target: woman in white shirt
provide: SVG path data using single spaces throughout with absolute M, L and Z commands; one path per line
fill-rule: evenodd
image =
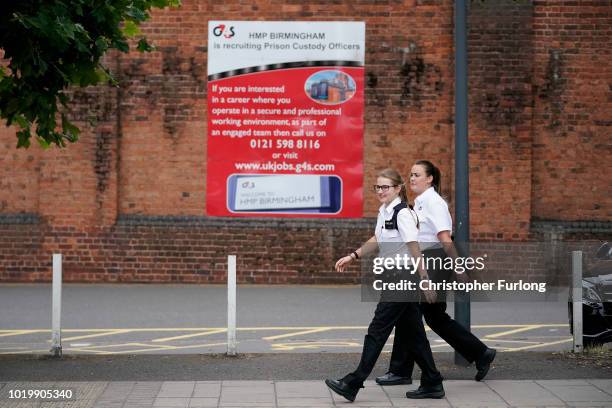
M 442 398 L 444 394 L 441 375 L 436 369 L 430 346 L 425 333 L 418 302 L 401 302 L 385 301 L 384 294 L 377 306 L 365 339 L 360 363 L 356 370 L 339 380 L 326 379 L 327 386 L 335 392 L 350 401 L 354 400 L 363 383 L 371 372 L 394 326 L 401 326 L 407 334 L 404 346 L 407 354 L 418 364 L 422 371 L 421 384 L 418 390 L 407 393 L 407 398 Z M 335 267 L 338 272 L 342 272 L 353 261 L 377 250 L 383 252 L 383 242 L 386 246 L 400 243 L 405 244 L 410 255 L 415 258 L 421 258 L 418 241 L 417 218 L 406 205 L 406 188 L 398 171 L 387 169 L 379 173 L 374 190 L 381 204 L 374 235 L 362 246 L 350 254 L 338 260 Z M 417 271 L 420 279 L 427 279 L 427 272 L 420 266 Z M 426 292 L 425 295 L 433 302 L 433 292 Z M 396 217 L 396 223 L 392 220 Z
M 425 258 L 438 258 L 443 262 L 427 262 L 427 266 L 434 265 L 429 271 L 430 278 L 435 282 L 452 279 L 453 271 L 435 267 L 444 264 L 443 260 L 449 256 L 456 259 L 457 253 L 451 238 L 452 220 L 446 201 L 439 195 L 441 175 L 439 169 L 427 160 L 420 160 L 413 164 L 410 175 L 410 188 L 416 195 L 414 209 L 418 216 L 420 224 L 418 238 L 419 244 Z M 476 362 L 477 373 L 474 380 L 481 381 L 487 373 L 496 353 L 494 349 L 489 348 L 468 330 L 451 318 L 446 312 L 445 292 L 440 292 L 436 303 L 421 303 L 421 310 L 429 327 L 470 362 Z M 388 373 L 376 379 L 379 385 L 395 385 L 409 383 L 414 363 L 409 353 L 403 345 L 404 338 L 410 335 L 403 327 L 396 326 L 393 349 Z

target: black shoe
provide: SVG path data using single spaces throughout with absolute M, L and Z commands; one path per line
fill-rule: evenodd
M 431 386 L 421 386 L 416 390 L 407 392 L 406 397 L 410 399 L 440 399 L 445 396 L 445 392 L 442 384 Z
M 359 390 L 359 388 L 354 388 L 345 383 L 343 380 L 336 380 L 326 379 L 325 383 L 331 390 L 340 395 L 346 399 L 352 402 L 354 401 Z
M 491 348 L 487 348 L 483 354 L 476 362 L 477 374 L 476 372 L 475 379 L 476 381 L 480 381 L 484 379 L 487 374 L 494 359 L 496 355 L 496 350 Z
M 385 375 L 377 377 L 375 378 L 376 383 L 382 386 L 403 385 L 407 385 L 412 384 L 412 379 L 409 377 L 404 377 L 396 375 L 388 371 Z

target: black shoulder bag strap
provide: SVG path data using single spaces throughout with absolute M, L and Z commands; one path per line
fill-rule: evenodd
M 400 203 L 393 207 L 394 212 L 392 217 L 390 220 L 386 220 L 385 223 L 384 228 L 388 230 L 397 229 L 398 229 L 397 224 L 397 218 L 399 211 L 403 209 L 408 207 L 407 203 L 405 202 L 400 202 Z

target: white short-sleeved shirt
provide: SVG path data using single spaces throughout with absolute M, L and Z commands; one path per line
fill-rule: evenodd
M 432 186 L 415 198 L 414 208 L 419 220 L 418 240 L 422 250 L 439 247 L 439 241 L 437 234 L 443 231 L 452 231 L 452 219 L 446 201 L 437 193 Z
M 416 223 L 416 216 L 410 213 L 409 208 L 404 208 L 398 212 L 397 221 L 397 230 L 384 229 L 385 221 L 392 219 L 394 211 L 393 208 L 402 202 L 399 197 L 387 205 L 381 205 L 377 219 L 375 234 L 377 242 L 390 242 L 403 243 L 415 241 L 418 241 L 418 231 Z

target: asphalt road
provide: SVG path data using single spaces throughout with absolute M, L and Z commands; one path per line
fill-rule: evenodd
M 62 345 L 65 354 L 160 354 L 221 353 L 226 350 L 227 293 L 225 286 L 175 285 L 100 285 L 70 284 L 63 287 L 62 324 Z M 358 352 L 376 303 L 361 301 L 360 287 L 352 286 L 239 286 L 237 316 L 239 351 L 245 353 L 266 353 Z M 471 319 L 472 330 L 489 345 L 502 351 L 549 350 L 569 350 L 571 342 L 567 320 L 566 302 L 518 302 L 473 302 Z M 0 353 L 46 354 L 49 348 L 51 317 L 51 285 L 32 285 L 0 285 Z M 434 352 L 452 351 L 447 344 L 430 332 L 429 336 Z M 448 305 L 452 315 L 453 304 Z
M 225 327 L 227 320 L 227 294 L 225 286 L 177 285 L 100 285 L 68 284 L 63 286 L 62 323 L 65 328 L 192 327 Z M 323 326 L 327 325 L 346 326 L 368 324 L 376 304 L 372 302 L 362 302 L 360 288 L 356 286 L 239 286 L 237 293 L 237 313 L 239 326 Z M 51 323 L 51 285 L 44 284 L 0 285 L 0 329 L 49 328 Z M 562 302 L 472 302 L 472 324 L 516 324 L 567 323 L 567 305 Z M 448 310 L 452 311 L 453 307 L 450 302 Z

